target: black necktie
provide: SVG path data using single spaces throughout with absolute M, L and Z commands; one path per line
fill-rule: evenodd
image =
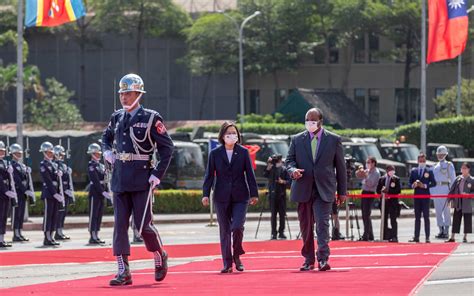
M 128 128 L 129 122 L 131 116 L 127 111 L 124 115 L 123 121 L 123 125 L 124 129 Z

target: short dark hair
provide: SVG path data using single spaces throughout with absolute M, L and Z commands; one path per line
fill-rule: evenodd
M 392 165 L 388 165 L 387 164 L 386 171 L 390 171 L 395 170 L 395 167 Z
M 308 112 L 313 111 L 314 111 L 318 112 L 319 116 L 319 120 L 323 120 L 323 113 L 321 109 L 316 107 L 312 107 L 314 108 L 309 109 L 307 112 L 305 116 L 305 120 L 306 120 L 306 116 L 308 113 Z
M 366 159 L 369 161 L 375 164 L 376 166 L 377 162 L 377 161 L 375 157 L 374 156 L 370 156 Z
M 237 133 L 238 139 L 237 143 L 240 144 L 241 142 L 241 136 L 238 128 L 235 122 L 229 121 L 225 121 L 221 126 L 219 133 L 218 138 L 219 143 L 223 145 L 225 144 L 224 139 L 225 132 L 226 132 L 229 127 L 233 127 L 236 129 Z
M 467 162 L 463 162 L 461 166 L 464 166 L 468 168 L 469 169 L 471 169 L 471 165 Z
M 419 160 L 421 158 L 425 158 L 426 160 L 426 156 L 425 153 L 421 152 L 419 153 L 421 154 L 419 154 L 417 159 Z

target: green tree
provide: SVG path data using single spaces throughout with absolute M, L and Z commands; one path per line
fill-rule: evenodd
M 204 112 L 206 95 L 211 77 L 215 74 L 222 74 L 236 72 L 238 63 L 238 46 L 237 39 L 238 33 L 235 26 L 230 19 L 221 14 L 206 14 L 196 20 L 193 25 L 185 30 L 186 40 L 188 46 L 188 50 L 186 56 L 182 60 L 190 70 L 193 75 L 205 76 L 205 83 L 199 110 L 199 119 L 202 119 Z
M 419 66 L 420 60 L 420 56 L 421 38 L 420 34 L 421 30 L 421 3 L 417 0 L 398 0 L 393 2 L 389 9 L 384 10 L 383 17 L 385 21 L 380 23 L 384 29 L 383 34 L 389 39 L 394 42 L 395 48 L 388 53 L 395 62 L 404 63 L 403 90 L 403 97 L 405 109 L 404 112 L 404 117 L 407 124 L 410 120 L 411 108 L 410 99 L 410 74 L 413 69 Z
M 450 88 L 444 91 L 442 95 L 434 99 L 436 110 L 436 117 L 441 118 L 452 117 L 456 117 L 456 107 L 457 89 L 457 85 L 455 85 Z M 474 114 L 474 80 L 463 79 L 461 86 L 461 115 L 466 116 L 470 116 Z
M 69 102 L 69 99 L 73 96 L 74 92 L 70 91 L 62 84 L 53 78 L 46 79 L 46 89 L 43 96 L 33 99 L 26 104 L 26 112 L 29 122 L 40 126 L 48 130 L 73 128 L 83 120 L 77 106 Z
M 296 69 L 301 62 L 303 57 L 311 53 L 315 44 L 311 42 L 312 29 L 311 18 L 312 11 L 310 2 L 303 0 L 262 0 L 258 1 L 250 0 L 243 0 L 239 2 L 239 10 L 242 16 L 247 16 L 252 14 L 256 11 L 261 11 L 262 14 L 250 21 L 246 27 L 244 37 L 245 69 L 250 72 L 261 74 L 271 74 L 273 77 L 275 88 L 279 90 L 278 71 L 292 71 Z
M 191 24 L 189 16 L 179 7 L 170 0 L 94 0 L 94 8 L 96 16 L 94 22 L 97 22 L 97 27 L 108 32 L 127 34 L 131 37 L 135 38 L 135 54 L 136 64 L 134 70 L 139 73 L 141 69 L 141 48 L 145 37 L 152 37 L 175 36 L 180 35 L 183 29 Z

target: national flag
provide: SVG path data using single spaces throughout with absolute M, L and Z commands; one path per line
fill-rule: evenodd
M 427 63 L 430 63 L 454 58 L 460 55 L 466 47 L 468 31 L 467 0 L 429 0 L 428 3 L 429 20 L 428 18 L 429 25 L 428 44 Z
M 65 23 L 74 21 L 82 17 L 86 14 L 86 10 L 82 0 L 26 0 L 25 27 L 31 27 L 35 26 L 40 27 L 52 27 L 61 25 Z
M 248 149 L 252 164 L 254 170 L 256 170 L 257 166 L 256 165 L 256 155 L 259 150 L 260 150 L 260 146 L 256 145 L 244 145 L 244 147 Z

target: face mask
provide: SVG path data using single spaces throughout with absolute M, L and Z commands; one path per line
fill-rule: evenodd
M 231 145 L 235 144 L 238 140 L 238 136 L 235 134 L 229 134 L 224 136 L 224 141 L 227 145 Z
M 441 161 L 445 160 L 446 156 L 447 155 L 442 154 L 444 155 L 437 154 L 439 155 L 437 155 L 438 161 Z
M 461 171 L 462 175 L 468 175 L 470 171 L 469 169 L 463 169 L 462 167 Z
M 426 163 L 419 163 L 419 168 L 423 168 L 422 169 L 426 167 Z
M 284 165 L 281 163 L 277 163 L 276 166 L 278 168 L 282 167 Z
M 314 133 L 317 129 L 318 131 L 319 126 L 319 124 L 318 126 L 319 121 L 305 121 L 305 126 L 308 131 L 312 133 Z
M 391 171 L 387 172 L 387 173 L 389 177 L 393 177 L 395 173 L 395 171 Z

